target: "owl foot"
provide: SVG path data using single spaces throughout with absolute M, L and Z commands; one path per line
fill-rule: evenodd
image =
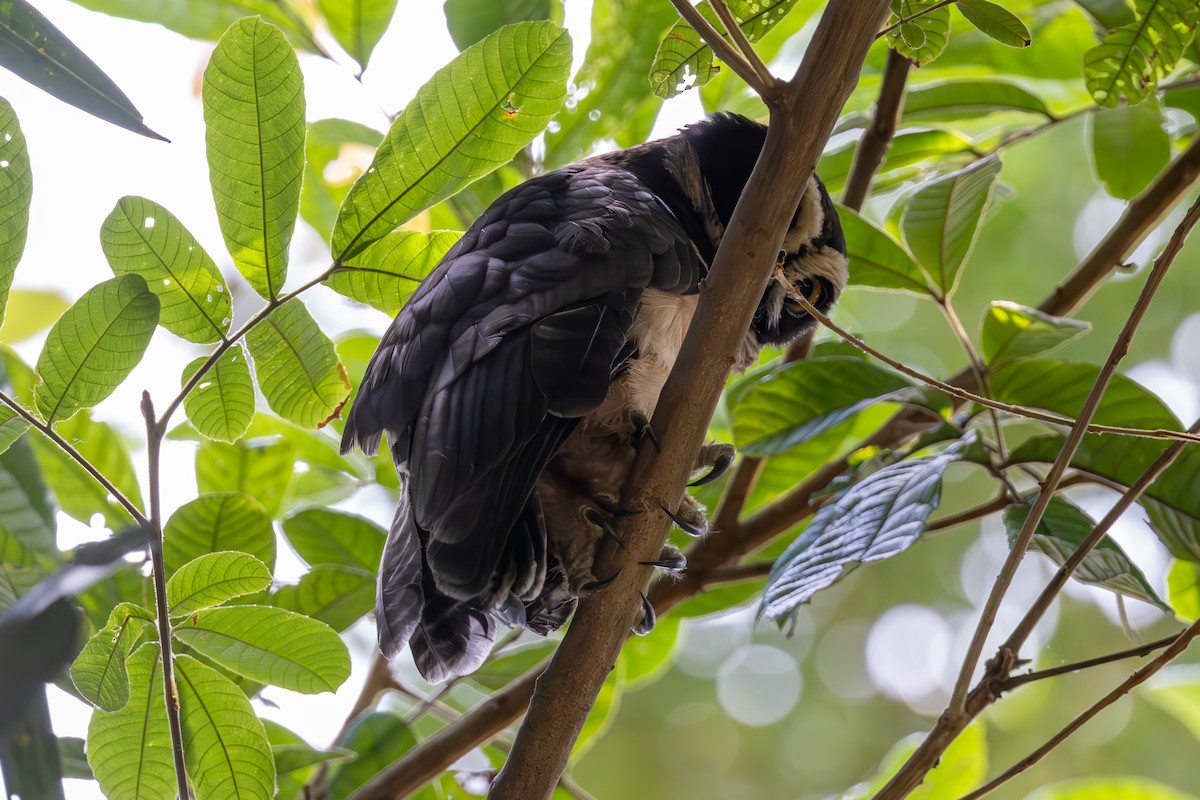
M 664 545 L 657 560 L 638 562 L 642 565 L 652 567 L 662 570 L 678 581 L 686 570 L 687 563 L 685 558 L 678 548 L 668 543 Z
M 648 417 L 642 409 L 629 405 L 624 408 L 624 416 L 631 429 L 629 440 L 630 445 L 636 450 L 644 440 L 648 439 L 654 447 L 656 451 L 661 453 L 661 447 L 657 436 L 650 424 Z
M 585 584 L 581 588 L 581 595 L 588 595 L 596 593 L 608 587 L 616 581 L 621 575 L 623 570 L 619 569 L 613 575 L 608 578 L 601 580 L 595 580 Z
M 643 636 L 649 634 L 656 624 L 656 614 L 654 609 L 647 596 L 643 593 L 639 592 L 642 604 L 642 618 L 638 623 L 631 627 L 631 631 L 639 636 Z
M 697 471 L 704 468 L 709 468 L 709 472 L 687 485 L 694 487 L 705 485 L 718 479 L 727 471 L 734 461 L 736 450 L 733 445 L 722 443 L 711 443 L 702 446 L 698 454 L 693 471 Z
M 580 515 L 585 522 L 598 528 L 603 534 L 616 542 L 619 547 L 624 548 L 624 541 L 616 531 L 611 522 L 599 511 L 587 506 L 580 508 Z
M 660 506 L 661 510 L 683 531 L 692 537 L 699 537 L 708 532 L 709 525 L 703 506 L 688 494 L 684 494 L 678 510 L 674 513 L 664 506 Z

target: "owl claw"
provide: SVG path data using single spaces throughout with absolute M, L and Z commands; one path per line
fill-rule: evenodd
M 638 562 L 642 565 L 648 566 L 662 570 L 678 580 L 686 570 L 687 564 L 686 559 L 680 551 L 672 545 L 665 544 L 658 560 Z
M 601 530 L 604 535 L 614 540 L 620 548 L 624 549 L 624 542 L 611 523 L 602 513 L 593 508 L 584 506 L 581 510 L 581 516 L 586 522 L 593 525 Z
M 652 631 L 656 623 L 656 614 L 653 607 L 648 598 L 644 593 L 638 592 L 642 602 L 642 609 L 643 615 L 642 620 L 631 628 L 632 632 L 640 636 L 647 635 Z
M 671 511 L 664 506 L 659 507 L 672 521 L 677 526 L 685 533 L 696 538 L 705 534 L 707 529 L 698 525 L 694 522 L 687 519 Z
M 687 485 L 690 487 L 696 487 L 708 484 L 722 477 L 732 464 L 736 453 L 735 449 L 732 445 L 724 444 L 712 444 L 703 446 L 697 459 L 697 467 L 709 466 L 710 471 Z
M 622 575 L 623 569 L 618 569 L 613 575 L 608 578 L 601 580 L 596 580 L 586 584 L 581 588 L 588 594 L 592 594 L 600 591 L 608 587 L 616 581 Z
M 630 436 L 630 443 L 635 449 L 640 446 L 641 442 L 648 439 L 658 453 L 661 453 L 661 446 L 657 435 L 651 426 L 648 418 L 642 410 L 634 406 L 628 406 L 625 411 L 626 418 L 632 428 L 632 432 Z

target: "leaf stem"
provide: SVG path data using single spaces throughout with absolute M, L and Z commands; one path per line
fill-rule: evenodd
M 778 81 L 757 53 L 740 24 L 728 7 L 725 0 L 710 0 L 710 4 L 725 27 L 735 46 L 745 58 L 761 85 L 768 91 L 774 91 L 778 89 Z M 759 93 L 764 94 L 760 89 Z
M 1026 684 L 1107 664 L 1133 657 L 1143 657 L 1155 651 L 1172 644 L 1178 640 L 1180 632 L 1148 643 L 1144 643 L 1127 649 L 1084 660 L 1022 674 L 1011 676 L 1001 683 L 1001 691 L 1007 692 Z
M 744 56 L 718 32 L 714 26 L 687 0 L 670 0 L 683 18 L 693 27 L 701 38 L 712 50 L 716 57 L 723 61 L 757 93 L 765 99 L 776 94 L 779 88 L 779 83 L 772 75 L 770 83 L 765 83 L 749 60 Z
M 910 23 L 937 10 L 953 4 L 958 0 L 943 0 L 934 5 L 916 12 L 909 17 L 901 17 L 897 14 L 897 21 L 880 31 L 875 38 L 878 39 L 883 37 L 900 27 L 901 25 Z
M 157 624 L 163 673 L 165 705 L 170 733 L 179 796 L 180 800 L 188 800 L 189 794 L 177 691 L 173 671 L 172 634 L 167 600 L 160 499 L 160 472 L 161 430 L 155 422 L 155 412 L 149 392 L 143 392 L 141 408 L 146 423 L 147 439 L 151 531 L 149 541 L 152 564 L 152 580 L 155 593 Z

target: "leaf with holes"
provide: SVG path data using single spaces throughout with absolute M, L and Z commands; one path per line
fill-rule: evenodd
M 1032 40 L 1029 30 L 1017 16 L 1003 7 L 988 0 L 957 0 L 955 6 L 959 11 L 974 27 L 987 36 L 1007 46 L 1018 48 L 1028 47 Z
M 390 22 L 395 11 L 397 0 L 359 0 L 349 3 L 338 0 L 318 0 L 318 7 L 324 20 L 335 40 L 360 65 L 360 72 L 366 68 L 372 53 Z
M 338 632 L 343 632 L 373 610 L 375 605 L 376 581 L 375 570 L 370 571 L 338 566 L 315 566 L 305 573 L 295 585 L 282 586 L 270 596 L 270 604 L 323 622 Z
M 571 58 L 570 36 L 553 22 L 524 22 L 504 27 L 466 50 L 432 77 L 394 121 L 369 170 L 355 183 L 343 204 L 332 236 L 332 251 L 338 264 L 344 263 L 418 213 L 508 161 L 540 133 L 564 101 Z
M 887 40 L 891 47 L 914 62 L 917 67 L 926 66 L 938 57 L 946 48 L 950 33 L 950 18 L 949 7 L 940 6 L 939 0 L 891 0 L 893 15 L 886 26 L 900 25 L 888 34 Z
M 654 58 L 649 75 L 652 91 L 656 96 L 667 99 L 677 96 L 687 90 L 707 84 L 718 71 L 712 50 L 688 22 L 680 18 L 664 37 Z M 758 40 L 783 19 L 798 0 L 764 0 L 760 2 L 748 2 L 744 0 L 731 0 L 726 4 L 751 43 Z M 701 15 L 728 39 L 725 27 L 707 0 L 703 0 L 695 7 Z
M 304 161 L 305 113 L 303 83 L 296 55 L 279 29 L 255 16 L 233 24 L 220 39 L 204 74 L 203 99 L 210 181 L 222 234 L 237 269 L 260 295 L 271 299 L 278 295 L 286 277 L 289 245 L 297 218 Z
M 284 609 L 265 606 L 242 605 L 201 610 L 175 628 L 175 636 L 206 658 L 238 674 L 253 680 L 308 694 L 333 691 L 349 677 L 350 663 L 345 644 L 328 625 Z
M 899 289 L 922 295 L 930 295 L 929 278 L 902 245 L 881 229 L 851 209 L 838 205 L 837 209 L 847 244 L 851 281 L 853 285 L 890 289 Z
M 199 243 L 179 220 L 164 207 L 142 197 L 126 196 L 119 200 L 103 224 L 100 233 L 101 247 L 114 273 L 118 275 L 134 273 L 142 276 L 153 293 L 158 296 L 161 306 L 160 325 L 182 338 L 195 343 L 212 343 L 221 340 L 229 329 L 232 313 L 230 294 L 215 264 Z
M 1097 173 L 1107 192 L 1115 198 L 1129 200 L 1140 194 L 1157 176 L 1172 158 L 1170 138 L 1165 128 L 1166 120 L 1158 103 L 1151 97 L 1137 104 L 1099 110 L 1089 116 L 1093 162 Z
M 1101 43 L 1084 54 L 1084 74 L 1087 87 L 1097 104 L 1115 109 L 1123 100 L 1134 105 L 1155 91 L 1160 78 L 1171 72 L 1193 39 L 1200 16 L 1200 5 L 1193 0 L 1134 0 L 1136 21 L 1110 31 Z
M 350 384 L 331 341 L 320 329 L 316 322 L 299 299 L 292 299 L 273 311 L 247 334 L 247 342 L 254 361 L 259 385 L 271 409 L 289 421 L 306 428 L 320 428 L 336 417 L 349 396 Z
M 1042 354 L 1091 330 L 1091 324 L 1085 321 L 1050 315 L 1033 308 L 1006 301 L 995 301 L 990 303 L 984 317 L 981 330 L 980 345 L 985 361 L 993 367 L 1009 362 Z
M 88 729 L 86 755 L 101 790 L 108 800 L 139 800 L 175 797 L 176 788 L 173 755 L 166 713 L 158 644 L 148 644 L 139 648 L 126 662 L 129 686 L 129 699 L 120 710 L 109 712 L 99 710 L 93 713 Z
M 994 185 L 1001 169 L 999 157 L 989 157 L 978 161 L 964 169 L 919 186 L 910 198 L 901 221 L 905 239 L 911 251 L 932 276 L 937 286 L 946 292 L 952 291 L 959 273 L 973 246 Z
M 390 233 L 370 248 L 338 268 L 325 283 L 332 289 L 349 298 L 371 306 L 391 316 L 395 316 L 408 300 L 424 278 L 432 271 L 462 235 L 457 231 L 439 231 L 428 233 L 401 230 Z
M 912 385 L 910 381 L 895 373 L 854 358 L 835 357 L 797 362 L 766 372 L 747 385 L 739 386 L 732 408 L 734 439 L 739 451 L 749 456 L 766 456 L 779 454 L 798 444 L 808 441 L 855 415 L 859 411 Z
M 173 617 L 183 617 L 203 609 L 217 606 L 233 598 L 265 590 L 271 584 L 271 575 L 265 564 L 247 553 L 235 551 L 220 551 L 202 555 L 183 565 L 169 579 L 166 587 L 168 606 Z
M 345 566 L 373 573 L 378 569 L 385 541 L 385 532 L 378 525 L 360 516 L 323 508 L 310 508 L 291 516 L 282 523 L 284 534 L 299 556 L 312 566 L 325 565 Z
M 159 319 L 159 300 L 147 287 L 146 281 L 140 276 L 131 274 L 108 280 L 88 290 L 51 328 L 35 368 L 41 379 L 33 391 L 36 408 L 47 423 L 68 418 L 82 408 L 93 406 L 108 396 L 128 375 L 141 360 Z
M 885 559 L 904 551 L 916 541 L 925 529 L 930 513 L 939 506 L 942 476 L 947 468 L 961 457 L 975 436 L 969 435 L 937 454 L 904 460 L 882 468 L 852 486 L 824 505 L 801 534 L 787 549 L 773 567 L 765 589 L 760 611 L 781 626 L 794 619 L 801 605 L 808 602 L 816 592 L 832 584 L 859 565 Z
M 1170 609 L 1157 595 L 1143 574 L 1116 543 L 1106 536 L 1087 555 L 1071 577 L 1083 583 L 1100 586 L 1114 592 L 1158 606 L 1166 611 Z M 1073 554 L 1095 527 L 1095 522 L 1077 506 L 1060 497 L 1053 497 L 1036 529 L 1030 547 L 1046 556 L 1058 566 L 1062 566 Z M 1029 514 L 1030 505 L 1021 504 L 1006 507 L 1003 518 L 1010 545 L 1015 541 Z
M 15 271 L 23 253 L 28 231 L 29 209 L 32 196 L 32 175 L 25 137 L 12 107 L 7 100 L 0 98 L 0 324 L 5 320 L 10 289 Z
M 207 554 L 220 551 L 239 551 L 250 555 L 267 566 L 268 571 L 274 566 L 276 555 L 276 540 L 270 519 L 259 502 L 246 494 L 231 492 L 215 494 L 204 494 L 180 507 L 168 520 L 164 528 L 164 558 L 167 575 L 172 574 L 189 562 Z
M 208 438 L 223 442 L 234 442 L 247 432 L 254 414 L 255 395 L 246 353 L 242 345 L 238 343 L 226 350 L 184 399 L 184 407 L 188 418 L 199 433 Z M 181 385 L 185 386 L 208 359 L 201 356 L 186 366 L 182 376 Z
M 275 790 L 275 766 L 266 733 L 244 692 L 233 682 L 214 669 L 187 655 L 180 654 L 175 657 L 175 674 L 178 691 L 185 760 L 189 779 L 195 787 L 197 797 L 218 800 L 271 800 Z

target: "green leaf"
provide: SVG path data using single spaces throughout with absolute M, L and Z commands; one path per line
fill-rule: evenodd
M 101 283 L 87 291 L 59 320 L 50 331 L 36 366 L 41 381 L 35 386 L 34 397 L 37 410 L 47 422 L 68 418 L 80 409 L 94 405 L 104 399 L 123 381 L 142 358 L 159 318 L 159 300 L 148 288 L 144 279 L 137 275 L 125 275 Z
M 329 241 L 339 209 L 353 182 L 362 172 L 384 135 L 373 128 L 343 119 L 324 119 L 309 124 L 305 144 L 305 169 L 300 201 L 300 216 L 319 233 L 324 241 Z
M 29 209 L 32 196 L 32 174 L 25 138 L 14 110 L 7 100 L 0 98 L 0 324 L 4 323 L 9 297 L 9 293 L 15 271 L 23 253 L 28 231 Z M 15 341 L 18 337 L 11 337 L 11 330 L 4 329 L 5 341 Z
M 909 121 L 916 119 L 957 119 L 970 118 L 998 112 L 1026 112 L 1040 115 L 1048 119 L 1054 118 L 1043 100 L 1019 85 L 1001 80 L 954 80 L 915 86 L 906 91 L 902 113 L 902 119 Z
M 336 565 L 364 570 L 370 573 L 376 572 L 379 566 L 385 540 L 385 531 L 368 519 L 355 515 L 323 508 L 313 508 L 299 512 L 283 521 L 282 526 L 285 535 L 297 554 L 311 566 Z
M 295 460 L 295 445 L 278 437 L 262 439 L 244 439 L 232 444 L 211 441 L 202 443 L 197 451 L 196 472 L 198 490 L 203 493 L 234 492 L 244 493 L 255 499 L 272 519 L 277 517 L 293 480 Z M 274 555 L 272 550 L 271 560 L 266 562 L 272 567 Z M 239 547 L 216 549 L 245 549 Z
M 102 486 L 78 463 L 47 438 L 38 433 L 31 441 L 46 482 L 53 491 L 62 510 L 79 521 L 90 524 L 95 513 L 102 514 L 106 525 L 114 529 L 132 523 L 132 518 L 126 509 L 109 496 L 108 490 Z M 128 444 L 116 430 L 106 423 L 95 421 L 88 411 L 56 425 L 57 432 L 133 503 L 140 508 L 143 504 Z
M 563 11 L 559 0 L 446 0 L 443 7 L 449 33 L 459 51 L 463 51 L 505 25 L 528 21 L 549 20 L 561 23 Z
M 1064 416 L 1076 417 L 1099 373 L 1099 366 L 1092 364 L 1045 359 L 1010 362 L 994 370 L 991 382 L 994 397 L 1008 403 L 1045 409 Z M 1119 374 L 1114 376 L 1095 415 L 1094 422 L 1098 424 L 1138 427 L 1180 429 L 1179 422 L 1156 396 L 1129 378 Z
M 296 585 L 281 586 L 270 598 L 271 605 L 299 613 L 325 623 L 338 632 L 344 631 L 373 610 L 375 605 L 376 581 L 374 572 L 337 566 L 316 566 L 305 573 Z
M 416 746 L 416 736 L 408 725 L 398 716 L 391 713 L 375 711 L 365 711 L 356 717 L 348 732 L 338 745 L 355 753 L 358 757 L 351 761 L 333 765 L 328 774 L 326 800 L 345 800 L 385 767 Z
M 886 161 L 881 166 L 874 185 L 878 188 L 888 183 L 895 178 L 910 178 L 915 176 L 933 160 L 946 163 L 954 155 L 974 153 L 976 144 L 961 132 L 938 129 L 904 130 L 895 136 L 889 148 Z M 830 192 L 836 193 L 843 187 L 852 166 L 857 142 L 850 142 L 823 154 L 818 165 L 818 172 Z
M 489 658 L 479 669 L 467 676 L 468 680 L 489 692 L 498 691 L 526 673 L 549 658 L 557 648 L 558 642 L 549 640 L 520 644 L 506 648 L 498 655 Z M 632 637 L 625 643 L 627 647 L 635 641 Z
M 674 662 L 677 647 L 680 643 L 679 628 L 679 618 L 674 615 L 668 618 L 659 620 L 651 633 L 645 636 L 632 637 L 625 643 L 618 657 L 622 662 L 623 679 L 621 685 L 622 691 L 634 691 L 655 682 L 669 670 Z
M 947 292 L 952 291 L 961 268 L 971 251 L 993 186 L 1002 167 L 998 157 L 991 157 L 979 160 L 962 170 L 921 185 L 910 198 L 901 222 L 906 243 L 923 266 L 930 272 L 937 286 Z
M 1106 537 L 1089 552 L 1071 577 L 1083 583 L 1095 585 L 1167 609 L 1148 582 L 1143 574 L 1116 543 Z M 1062 566 L 1095 527 L 1095 522 L 1077 506 L 1060 497 L 1053 497 L 1037 527 L 1031 545 L 1032 549 L 1045 555 L 1058 566 Z M 1022 504 L 1006 507 L 1003 517 L 1010 545 L 1014 542 L 1029 514 L 1030 506 Z
M 1169 604 L 1176 615 L 1185 620 L 1193 621 L 1200 618 L 1200 565 L 1189 561 L 1177 560 L 1172 564 L 1167 577 L 1168 595 Z M 1196 730 L 1200 734 L 1200 727 Z
M 1126 105 L 1098 111 L 1090 116 L 1090 128 L 1093 160 L 1097 173 L 1107 192 L 1118 199 L 1131 199 L 1141 193 L 1169 162 L 1171 157 L 1170 139 L 1164 127 L 1165 121 L 1161 108 L 1152 97 L 1134 106 Z
M 60 758 L 62 765 L 63 777 L 84 780 L 95 780 L 95 777 L 87 763 L 85 753 L 85 743 L 82 738 L 76 737 L 58 736 L 58 741 Z
M 764 592 L 761 613 L 774 619 L 781 627 L 789 620 L 794 620 L 802 604 L 807 603 L 816 592 L 832 584 L 861 564 L 885 559 L 904 551 L 918 539 L 926 527 L 929 515 L 939 506 L 942 476 L 947 468 L 960 458 L 973 439 L 970 435 L 935 455 L 907 459 L 882 468 L 842 492 L 821 508 L 803 532 L 787 549 L 773 567 Z
M 320 329 L 315 320 L 297 297 L 276 309 L 247 334 L 247 343 L 255 364 L 259 385 L 271 409 L 289 421 L 306 428 L 320 428 L 336 417 L 349 396 L 350 385 L 332 342 Z
M 911 385 L 910 381 L 897 374 L 857 359 L 836 357 L 827 359 L 800 361 L 765 373 L 746 386 L 740 387 L 733 405 L 734 439 L 739 451 L 746 455 L 759 456 L 775 455 L 809 440 L 841 423 L 863 409 Z
M 912 20 L 904 23 L 888 34 L 887 40 L 891 47 L 914 62 L 917 67 L 927 66 L 944 51 L 948 43 L 950 32 L 950 16 L 948 7 L 933 8 L 939 0 L 892 0 L 893 17 L 888 21 L 888 28 L 901 20 Z
M 204 494 L 179 508 L 168 520 L 164 528 L 164 557 L 167 574 L 171 575 L 187 563 L 209 553 L 233 550 L 250 554 L 270 569 L 274 566 L 276 554 L 276 542 L 270 519 L 260 503 L 246 494 L 232 493 Z
M 188 418 L 199 433 L 211 439 L 223 442 L 234 442 L 246 433 L 254 415 L 255 395 L 246 353 L 242 345 L 238 343 L 226 350 L 207 373 L 184 398 L 184 407 Z M 185 366 L 180 385 L 184 387 L 207 361 L 207 357 L 200 357 Z
M 17 343 L 43 330 L 53 324 L 69 306 L 69 302 L 56 292 L 47 290 L 30 290 L 14 289 L 9 292 L 7 301 L 8 307 L 3 317 L 3 323 L 0 327 L 0 342 Z
M 644 142 L 649 136 L 662 104 L 661 99 L 647 92 L 642 66 L 651 62 L 663 36 L 678 16 L 670 3 L 648 3 L 641 0 L 596 0 L 592 5 L 591 36 L 583 63 L 570 82 L 571 94 L 563 108 L 547 128 L 543 162 L 552 169 L 588 156 L 602 140 L 611 139 L 619 146 L 626 147 Z
M 220 551 L 202 555 L 181 566 L 169 580 L 166 587 L 168 606 L 173 617 L 184 617 L 202 609 L 219 605 L 232 598 L 266 590 L 271 584 L 271 575 L 265 564 L 249 554 L 235 551 Z
M 271 750 L 265 731 L 246 696 L 237 685 L 214 669 L 187 655 L 180 654 L 175 657 L 175 675 L 179 698 L 185 761 L 189 778 L 199 798 L 218 800 L 271 800 L 275 790 L 275 768 Z
M 1097 23 L 1105 29 L 1113 29 L 1134 22 L 1136 18 L 1128 0 L 1075 0 L 1076 4 L 1083 8 Z
M 1106 776 L 1073 780 L 1042 787 L 1028 796 L 1028 800 L 1129 800 L 1197 800 L 1196 796 L 1141 776 Z
M 101 246 L 115 275 L 137 273 L 146 280 L 148 288 L 158 297 L 161 305 L 160 324 L 182 338 L 195 343 L 213 343 L 223 338 L 229 329 L 232 313 L 230 295 L 215 264 L 199 243 L 179 220 L 165 207 L 141 197 L 127 196 L 120 199 L 103 224 L 100 234 Z
M 54 517 L 46 496 L 46 490 L 27 446 L 19 445 L 0 455 L 0 533 L 4 533 L 4 541 L 10 541 L 23 552 L 56 561 L 60 558 L 56 543 Z M 0 561 L 31 566 L 33 561 L 26 563 L 24 559 L 5 555 L 6 547 L 0 547 Z
M 288 249 L 297 216 L 304 162 L 305 110 L 303 83 L 296 55 L 279 29 L 256 17 L 235 22 L 220 40 L 204 73 L 203 100 L 210 179 L 222 234 L 237 269 L 262 297 L 277 297 L 286 276 Z
M 1200 15 L 1200 7 L 1192 0 L 1134 0 L 1137 21 L 1108 32 L 1102 43 L 1088 51 L 1084 57 L 1084 73 L 1087 87 L 1096 103 L 1114 109 L 1124 100 L 1135 104 L 1156 90 L 1159 79 L 1172 71 L 1193 38 Z
M 985 361 L 994 367 L 1004 363 L 1042 354 L 1089 331 L 1092 325 L 1088 322 L 1046 314 L 1038 310 L 1007 301 L 994 301 L 989 304 L 982 323 L 980 345 Z
M 507 162 L 540 133 L 564 101 L 571 58 L 570 36 L 553 22 L 526 22 L 504 27 L 466 50 L 432 77 L 394 121 L 370 168 L 353 186 L 343 205 L 333 233 L 332 248 L 337 263 L 342 264 L 422 210 L 451 195 L 475 179 Z
M 173 757 L 166 714 L 158 644 L 148 644 L 139 648 L 126 662 L 129 684 L 129 700 L 120 710 L 111 712 L 98 710 L 92 715 L 87 734 L 87 758 L 104 796 L 110 800 L 159 800 L 175 796 L 176 786 Z
M 39 11 L 25 0 L 11 0 L 0 5 L 0 64 L 20 77 L 55 97 L 98 118 L 147 137 L 167 141 L 162 137 L 142 124 L 142 115 L 114 82 Z
M 856 212 L 839 204 L 837 210 L 846 239 L 852 284 L 887 289 L 900 289 L 922 295 L 930 295 L 929 278 L 902 245 L 881 229 Z
M 933 769 L 926 774 L 921 784 L 907 796 L 912 800 L 949 800 L 963 796 L 982 784 L 988 774 L 988 753 L 986 727 L 982 719 L 976 719 L 952 742 Z M 841 800 L 866 800 L 876 794 L 909 759 L 924 738 L 924 734 L 912 734 L 900 740 L 885 756 L 877 774 L 865 784 L 861 784 L 842 796 Z
M 661 43 L 652 63 L 649 77 L 653 94 L 665 99 L 677 96 L 688 89 L 705 85 L 717 72 L 712 51 L 689 23 L 680 18 L 667 33 Z M 760 2 L 749 2 L 745 0 L 732 0 L 726 4 L 751 42 L 757 41 L 786 16 L 798 0 L 764 0 Z M 703 0 L 696 7 L 700 14 L 728 39 L 725 28 L 707 1 Z
M 77 690 L 84 698 L 103 711 L 117 711 L 124 707 L 130 696 L 130 686 L 126 668 L 126 659 L 143 632 L 144 624 L 154 625 L 154 614 L 148 610 L 129 603 L 121 603 L 114 608 L 105 627 L 89 638 L 70 668 L 70 677 Z
M 349 3 L 338 0 L 318 0 L 318 7 L 330 32 L 345 51 L 360 65 L 361 69 L 365 69 L 373 51 L 391 21 L 397 4 L 397 0 L 359 0 Z
M 428 233 L 401 230 L 389 233 L 374 245 L 339 268 L 324 282 L 332 289 L 354 300 L 371 306 L 391 316 L 395 316 L 424 279 L 438 264 L 448 251 L 461 237 L 461 233 L 454 231 L 439 231 Z
M 1028 29 L 1016 15 L 999 5 L 988 0 L 957 0 L 955 6 L 972 25 L 985 35 L 1007 46 L 1019 48 L 1028 47 L 1033 39 Z
M 181 623 L 175 632 L 176 637 L 212 661 L 244 677 L 306 694 L 333 691 L 349 677 L 350 661 L 345 645 L 335 631 L 323 623 L 283 609 L 267 606 L 239 605 L 202 610 Z
M 23 435 L 30 427 L 29 423 L 18 415 L 10 408 L 6 406 L 0 406 L 0 455 L 5 451 Z

